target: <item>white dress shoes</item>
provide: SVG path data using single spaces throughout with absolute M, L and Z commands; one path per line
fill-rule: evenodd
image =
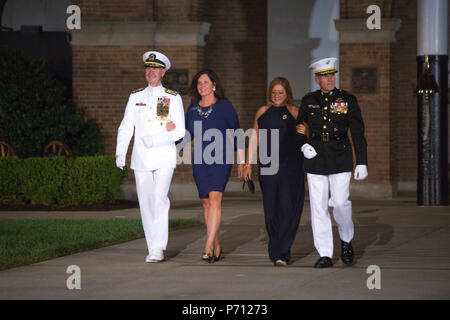
M 164 255 L 162 251 L 158 252 L 153 252 L 149 255 L 146 257 L 145 262 L 150 263 L 155 263 L 164 261 Z

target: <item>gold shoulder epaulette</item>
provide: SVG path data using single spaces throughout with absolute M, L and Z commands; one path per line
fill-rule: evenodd
M 165 92 L 175 96 L 178 95 L 178 92 L 173 90 L 167 89 L 165 89 Z
M 134 93 L 144 90 L 146 87 L 143 87 L 143 88 L 136 89 L 131 92 Z

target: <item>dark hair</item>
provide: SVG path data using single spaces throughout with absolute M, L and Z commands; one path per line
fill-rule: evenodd
M 225 97 L 224 90 L 222 86 L 219 78 L 215 72 L 209 69 L 205 69 L 200 71 L 195 75 L 193 79 L 189 90 L 189 94 L 191 98 L 191 105 L 195 106 L 196 105 L 198 104 L 201 99 L 201 95 L 198 92 L 197 86 L 198 82 L 198 79 L 204 74 L 206 74 L 215 85 L 215 89 L 214 94 L 215 98 L 219 101 L 220 100 L 225 99 Z
M 272 91 L 274 86 L 279 84 L 282 85 L 286 92 L 287 97 L 285 101 L 289 104 L 293 104 L 293 96 L 291 87 L 288 80 L 286 78 L 282 77 L 275 77 L 271 82 L 267 93 L 267 97 L 270 102 L 273 102 L 271 101 L 271 97 Z

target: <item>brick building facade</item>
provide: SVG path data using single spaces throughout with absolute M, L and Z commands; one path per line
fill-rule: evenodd
M 86 109 L 87 116 L 98 121 L 102 129 L 102 138 L 105 145 L 105 153 L 112 155 L 115 151 L 115 138 L 129 94 L 132 90 L 146 85 L 141 58 L 143 53 L 152 49 L 161 51 L 170 58 L 173 70 L 181 69 L 188 71 L 189 84 L 196 72 L 206 67 L 211 68 L 218 73 L 225 87 L 226 95 L 238 111 L 242 128 L 251 127 L 255 110 L 265 103 L 266 77 L 266 8 L 265 1 L 248 1 L 215 1 L 211 2 L 200 0 L 170 1 L 163 0 L 107 1 L 86 1 L 78 0 L 72 2 L 81 8 L 83 29 L 73 32 L 73 96 L 78 105 Z M 177 167 L 174 176 L 174 182 L 193 181 L 191 167 L 183 164 Z M 185 108 L 189 105 L 188 95 L 182 95 Z
M 417 83 L 416 51 L 417 45 L 417 1 L 393 1 L 389 0 L 369 1 L 344 0 L 340 2 L 340 22 L 344 25 L 337 27 L 340 32 L 340 74 L 341 88 L 353 91 L 352 76 L 352 69 L 360 67 L 366 67 L 375 68 L 377 75 L 377 90 L 373 93 L 352 92 L 357 96 L 365 121 L 368 144 L 369 172 L 368 182 L 375 193 L 389 197 L 403 191 L 410 191 L 415 190 L 417 175 L 417 103 L 414 91 Z M 380 31 L 366 29 L 366 22 L 367 17 L 366 8 L 371 5 L 378 5 L 381 10 L 382 21 Z
M 267 69 L 267 0 L 236 0 L 218 1 L 196 0 L 132 0 L 128 1 L 74 0 L 73 4 L 80 6 L 82 14 L 82 30 L 73 32 L 73 96 L 78 105 L 86 109 L 88 117 L 97 119 L 102 129 L 102 135 L 106 154 L 114 154 L 117 128 L 121 120 L 128 95 L 133 89 L 145 86 L 141 57 L 144 52 L 153 49 L 163 51 L 171 60 L 173 69 L 188 70 L 189 83 L 198 70 L 207 67 L 215 70 L 222 79 L 227 96 L 238 111 L 241 127 L 245 130 L 252 126 L 253 117 L 258 107 L 266 103 Z M 366 196 L 379 197 L 390 197 L 404 190 L 414 191 L 417 175 L 417 108 L 416 97 L 413 90 L 416 84 L 416 23 L 417 9 L 415 1 L 371 0 L 340 0 L 340 19 L 335 23 L 340 35 L 340 87 L 353 93 L 357 96 L 366 124 L 366 135 L 368 143 L 369 178 L 363 182 L 352 183 L 355 190 L 360 189 Z M 370 68 L 376 77 L 376 88 L 370 92 L 355 92 L 354 73 L 358 69 Z M 375 4 L 380 6 L 382 14 L 382 31 L 369 30 L 364 26 L 367 18 L 366 7 Z M 174 184 L 192 181 L 190 165 L 181 165 L 175 171 Z M 186 94 L 182 96 L 186 109 L 190 101 Z M 232 181 L 236 181 L 234 170 Z

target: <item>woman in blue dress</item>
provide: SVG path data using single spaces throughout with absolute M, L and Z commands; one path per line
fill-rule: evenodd
M 296 235 L 303 207 L 304 197 L 304 183 L 303 158 L 297 144 L 297 134 L 295 129 L 299 108 L 291 104 L 293 100 L 291 86 L 286 78 L 276 77 L 270 84 L 268 92 L 268 100 L 272 103 L 259 108 L 255 116 L 254 125 L 254 133 L 251 138 L 243 177 L 246 181 L 251 178 L 251 164 L 256 162 L 256 153 L 259 142 L 263 143 L 262 134 L 266 134 L 267 152 L 271 159 L 278 159 L 270 152 L 275 143 L 279 145 L 278 170 L 275 174 L 265 174 L 264 169 L 274 165 L 273 163 L 263 164 L 259 161 L 259 180 L 262 192 L 266 227 L 269 239 L 268 246 L 269 257 L 275 266 L 285 266 L 290 262 L 291 254 L 291 247 Z M 277 141 L 271 141 L 272 134 L 278 132 L 278 137 Z
M 205 223 L 207 228 L 207 237 L 202 259 L 210 262 L 220 261 L 222 250 L 219 239 L 219 230 L 222 212 L 221 208 L 222 196 L 229 178 L 234 160 L 234 149 L 236 139 L 230 139 L 230 134 L 227 129 L 236 130 L 240 128 L 237 114 L 233 106 L 226 98 L 218 76 L 211 70 L 206 69 L 201 71 L 194 76 L 190 89 L 191 104 L 186 112 L 186 128 L 194 141 L 193 164 L 193 175 L 203 207 Z M 243 179 L 243 164 L 246 160 L 241 160 L 238 169 L 238 178 Z M 238 152 L 238 158 L 244 159 L 246 149 L 240 148 Z

